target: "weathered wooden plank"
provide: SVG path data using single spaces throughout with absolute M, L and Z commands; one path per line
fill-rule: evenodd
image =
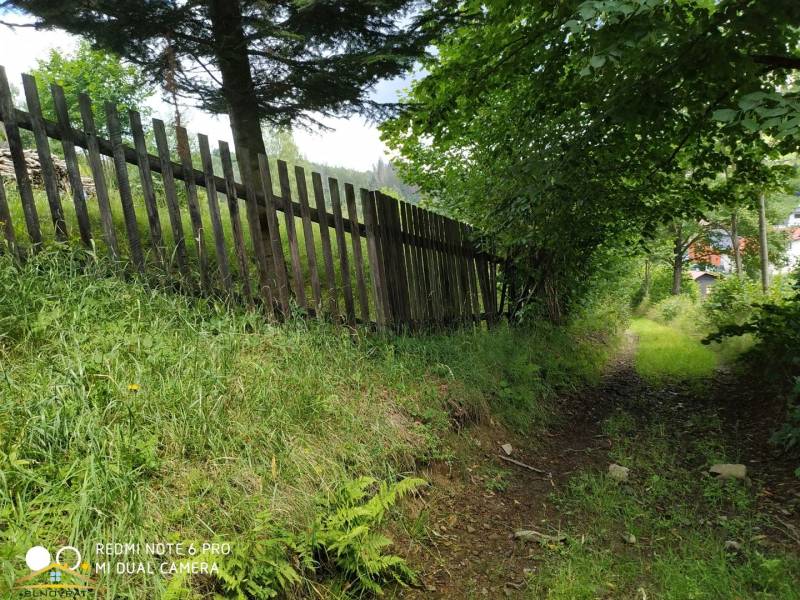
M 246 302 L 252 306 L 253 300 L 252 291 L 250 283 L 250 277 L 248 259 L 245 246 L 233 169 L 229 146 L 225 141 L 219 141 L 218 146 L 223 172 L 223 176 L 226 182 L 226 197 L 229 215 L 231 223 L 235 254 L 237 258 L 243 296 Z
M 421 328 L 427 322 L 426 285 L 425 276 L 422 261 L 422 245 L 417 244 L 408 246 L 411 253 L 414 275 L 413 279 L 416 309 L 417 313 L 416 317 Z M 417 220 L 417 206 L 407 203 L 407 216 L 410 236 L 418 237 Z
M 18 251 L 13 223 L 2 178 L 0 178 L 0 229 L 2 229 L 6 247 L 10 253 L 16 255 Z M 3 246 L 0 246 L 1 251 Z
M 350 228 L 356 283 L 361 319 L 365 324 L 370 322 L 369 304 L 365 280 L 364 267 L 359 229 L 355 227 Z M 345 182 L 345 195 L 348 217 L 349 222 L 353 225 L 358 224 L 354 186 Z
M 138 160 L 138 168 L 150 234 L 151 245 L 153 249 L 155 262 L 160 265 L 166 265 L 164 257 L 164 245 L 162 228 L 158 211 L 151 170 L 149 166 L 149 158 L 140 116 L 137 111 L 129 111 L 129 119 L 136 153 Z
M 279 228 L 273 195 L 273 186 L 267 158 L 264 154 L 259 154 L 258 158 L 262 189 L 273 259 L 276 285 L 277 290 L 275 294 L 279 300 L 282 313 L 284 317 L 288 317 L 290 313 L 290 305 L 289 286 L 283 249 L 279 233 Z
M 468 292 L 466 289 L 464 280 L 466 275 L 462 260 L 463 256 L 459 238 L 457 231 L 457 226 L 455 221 L 447 218 L 447 226 L 452 252 L 454 272 L 456 284 L 456 293 L 457 305 L 456 309 L 459 320 L 463 322 L 466 317 L 466 303 L 468 300 Z
M 95 186 L 95 192 L 101 217 L 101 226 L 106 243 L 113 258 L 120 259 L 119 248 L 115 230 L 107 185 L 99 150 L 98 141 L 91 102 L 88 96 L 84 94 L 79 94 L 78 99 L 83 128 L 86 136 L 88 160 Z
M 6 137 L 13 161 L 17 185 L 20 196 L 27 229 L 35 251 L 39 249 L 42 243 L 42 236 L 30 178 L 27 169 L 19 128 L 16 121 L 11 92 L 4 67 L 0 67 L 0 113 L 6 133 Z
M 314 308 L 317 316 L 321 318 L 322 312 L 322 305 L 321 284 L 317 264 L 316 253 L 310 209 L 309 205 L 305 173 L 302 167 L 295 166 L 295 176 L 301 212 L 301 216 L 304 234 L 304 241 L 307 254 L 307 262 L 310 278 L 314 303 Z
M 375 195 L 362 188 L 360 192 L 367 236 L 367 250 L 370 268 L 373 291 L 375 300 L 377 325 L 379 330 L 385 330 L 387 326 L 388 298 L 384 285 L 383 265 L 380 259 L 377 237 L 377 211 Z
M 466 224 L 461 224 L 462 242 L 467 252 L 466 259 L 470 292 L 471 312 L 473 322 L 480 323 L 480 314 L 479 293 L 477 283 L 475 268 L 475 251 L 470 229 Z
M 385 324 L 390 327 L 395 324 L 397 317 L 397 301 L 394 283 L 396 279 L 395 265 L 393 259 L 391 237 L 391 228 L 389 222 L 388 208 L 386 203 L 381 201 L 381 196 L 379 192 L 370 192 L 370 202 L 374 206 L 376 226 L 376 234 L 377 264 L 381 271 L 382 277 L 381 291 L 383 295 Z
M 417 207 L 417 217 L 419 237 L 422 239 L 422 259 L 423 269 L 425 276 L 425 285 L 426 295 L 425 299 L 427 315 L 428 325 L 431 326 L 437 322 L 437 318 L 435 294 L 436 291 L 434 277 L 433 253 L 431 241 L 429 237 L 428 212 L 421 208 Z
M 32 125 L 42 177 L 54 227 L 56 240 L 65 241 L 68 237 L 66 224 L 61 203 L 59 185 L 56 175 L 50 150 L 49 143 L 42 115 L 39 95 L 35 79 L 26 73 L 22 77 L 24 91 Z
M 402 235 L 405 258 L 408 289 L 408 295 L 410 306 L 410 316 L 413 329 L 421 326 L 422 320 L 419 296 L 419 288 L 420 284 L 416 258 L 416 246 L 411 243 L 411 239 L 413 235 L 411 219 L 411 205 L 406 202 L 400 202 Z
M 144 260 L 137 220 L 128 174 L 122 139 L 122 131 L 116 107 L 112 102 L 105 102 L 105 110 L 109 135 L 109 139 L 111 143 L 118 190 L 120 197 L 129 245 L 132 263 L 139 272 L 144 272 Z
M 324 215 L 327 213 L 322 179 L 320 173 L 312 172 L 312 184 L 314 193 L 316 210 L 318 218 L 322 253 L 325 270 L 330 313 L 334 319 L 339 319 L 338 297 L 338 292 L 333 261 L 329 229 L 326 224 L 326 219 Z
M 421 328 L 426 326 L 428 321 L 427 284 L 423 262 L 424 246 L 420 243 L 411 246 L 411 256 L 414 267 L 414 287 L 416 295 L 418 325 Z M 419 211 L 417 206 L 409 203 L 408 208 L 408 221 L 410 233 L 416 241 L 420 239 L 419 230 Z
M 91 248 L 93 243 L 85 193 L 79 169 L 73 136 L 73 132 L 63 91 L 60 86 L 52 84 L 50 88 L 61 137 L 61 143 L 70 187 L 81 239 L 86 246 Z
M 194 171 L 191 155 L 189 151 L 189 142 L 186 130 L 182 127 L 175 127 L 178 154 L 181 162 L 180 168 L 185 184 L 188 209 L 199 266 L 201 287 L 207 294 L 211 292 L 208 261 L 208 255 L 205 243 L 204 230 L 199 204 L 195 179 L 192 175 Z
M 328 182 L 335 225 L 335 230 L 340 267 L 345 308 L 345 314 L 346 322 L 353 327 L 356 323 L 355 305 L 350 275 L 349 259 L 348 255 L 344 229 L 340 193 L 338 181 L 334 178 L 329 178 Z M 356 240 L 360 236 L 356 236 Z
M 278 159 L 277 164 L 281 194 L 283 198 L 285 223 L 290 250 L 293 275 L 293 288 L 296 301 L 301 308 L 307 309 L 306 294 L 298 242 L 296 233 L 294 208 L 291 196 L 291 191 L 287 163 Z
M 443 278 L 444 286 L 443 290 L 445 309 L 445 318 L 447 325 L 451 324 L 455 317 L 455 310 L 454 285 L 453 272 L 451 258 L 451 250 L 446 237 L 445 230 L 445 218 L 441 215 L 435 215 L 437 229 L 438 239 L 442 246 L 442 256 Z
M 158 119 L 152 119 L 154 136 L 160 160 L 162 179 L 169 219 L 175 245 L 174 255 L 181 275 L 191 284 L 192 275 L 189 268 L 181 212 L 176 190 L 172 164 L 170 158 L 170 151 L 163 120 Z
M 436 323 L 436 288 L 433 250 L 429 232 L 428 215 L 428 211 L 418 208 L 418 214 L 420 226 L 420 234 L 424 240 L 422 248 L 423 252 L 423 266 L 426 278 L 426 292 L 428 308 L 428 317 L 431 324 Z
M 267 260 L 266 245 L 263 234 L 256 196 L 255 183 L 247 168 L 241 172 L 247 196 L 245 203 L 248 223 L 259 279 L 259 295 L 263 301 L 265 311 L 272 316 L 276 308 L 273 293 L 275 279 L 272 275 L 270 267 Z M 243 147 L 236 150 L 239 164 L 250 165 L 250 160 L 249 152 Z M 268 232 L 269 225 L 266 219 Z
M 198 134 L 198 141 L 206 184 L 206 192 L 212 229 L 215 245 L 217 265 L 224 291 L 228 296 L 232 298 L 233 289 L 224 234 L 220 216 L 217 192 L 214 182 L 213 164 L 209 144 L 208 137 L 202 134 Z

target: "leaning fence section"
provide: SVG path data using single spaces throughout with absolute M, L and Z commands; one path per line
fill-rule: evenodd
M 16 109 L 5 70 L 0 66 L 0 116 L 8 148 L 0 148 L 14 168 L 0 171 L 0 234 L 5 239 L 0 251 L 9 251 L 22 258 L 50 243 L 81 243 L 95 255 L 104 254 L 128 270 L 187 293 L 219 297 L 260 310 L 276 320 L 303 314 L 350 324 L 371 324 L 378 328 L 415 330 L 494 321 L 501 310 L 497 298 L 497 258 L 478 248 L 476 232 L 464 224 L 374 190 L 360 189 L 329 177 L 259 155 L 253 160 L 242 147 L 233 152 L 226 142 L 219 142 L 213 151 L 208 137 L 198 134 L 194 153 L 186 130 L 178 126 L 171 131 L 157 118 L 147 133 L 136 111 L 120 116 L 116 106 L 107 102 L 100 111 L 85 94 L 78 98 L 80 122 L 73 124 L 63 90 L 57 85 L 50 86 L 55 119 L 45 118 L 36 82 L 29 74 L 21 77 L 26 110 Z M 234 164 L 241 166 L 238 181 Z

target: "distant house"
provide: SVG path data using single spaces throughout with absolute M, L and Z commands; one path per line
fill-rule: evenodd
M 788 238 L 787 257 L 787 265 L 778 271 L 782 273 L 786 273 L 795 269 L 800 263 L 800 206 L 797 206 L 790 214 L 784 224 L 776 227 L 777 230 L 781 230 L 786 232 Z
M 696 270 L 691 270 L 690 274 L 692 278 L 698 286 L 701 299 L 705 299 L 711 287 L 716 284 L 719 274 L 713 272 Z
M 792 270 L 800 264 L 800 226 L 791 229 L 789 233 L 789 246 L 787 252 L 788 265 L 787 270 Z
M 800 206 L 797 206 L 789 216 L 786 223 L 786 227 L 792 228 L 795 227 L 800 227 Z

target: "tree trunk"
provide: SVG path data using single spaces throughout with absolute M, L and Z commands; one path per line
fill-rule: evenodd
M 677 224 L 675 232 L 673 266 L 673 276 L 672 295 L 681 295 L 684 249 L 684 245 L 682 235 L 682 224 Z
M 266 152 L 261 130 L 261 121 L 258 108 L 258 101 L 253 82 L 248 52 L 248 44 L 244 34 L 240 0 L 209 0 L 209 4 L 217 63 L 222 79 L 222 91 L 227 103 L 230 123 L 235 149 L 246 149 L 249 160 L 249 164 L 237 159 L 241 178 L 249 178 L 257 192 L 261 192 L 261 180 L 258 167 L 258 156 Z M 259 224 L 264 242 L 262 246 L 266 261 L 269 266 L 273 263 L 273 254 L 266 210 L 259 210 Z M 269 285 L 275 290 L 276 283 L 274 269 L 269 269 Z
M 735 211 L 731 214 L 730 225 L 731 242 L 733 251 L 735 270 L 737 276 L 740 280 L 743 274 L 742 267 L 742 260 L 740 244 L 740 240 L 738 234 L 738 219 L 737 214 Z
M 759 228 L 760 250 L 761 274 L 762 288 L 765 293 L 768 292 L 770 275 L 769 270 L 768 250 L 767 239 L 767 229 L 765 209 L 765 196 L 762 192 L 759 197 Z
M 258 101 L 253 82 L 248 53 L 248 45 L 244 35 L 241 9 L 239 0 L 210 0 L 209 5 L 218 67 L 222 77 L 222 91 L 227 103 L 230 122 L 235 147 L 247 149 L 251 163 L 246 165 L 239 162 L 239 170 L 243 177 L 250 177 L 257 190 L 260 191 L 260 180 L 258 168 L 258 155 L 266 152 L 261 130 L 261 121 L 258 108 Z M 260 210 L 260 222 L 262 231 L 266 236 L 269 231 L 265 212 Z M 271 246 L 268 242 L 264 244 L 266 254 L 271 257 Z

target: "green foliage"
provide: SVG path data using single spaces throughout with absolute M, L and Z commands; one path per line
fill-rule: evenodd
M 773 301 L 752 306 L 753 313 L 748 320 L 742 323 L 722 324 L 717 331 L 706 338 L 704 343 L 750 334 L 755 337 L 758 343 L 742 357 L 748 362 L 748 368 L 759 374 L 759 379 L 765 384 L 789 396 L 789 406 L 787 420 L 772 438 L 773 442 L 782 446 L 786 449 L 796 450 L 800 434 L 800 413 L 796 404 L 800 388 L 800 298 L 800 268 L 794 273 L 793 293 L 782 302 Z M 800 477 L 800 468 L 796 471 Z
M 709 324 L 716 328 L 720 328 L 730 325 L 739 325 L 745 322 L 751 315 L 753 311 L 753 305 L 762 295 L 760 284 L 748 278 L 739 278 L 735 276 L 730 276 L 719 279 L 711 289 L 703 305 L 703 312 Z
M 653 268 L 649 297 L 650 303 L 658 303 L 672 295 L 673 277 L 673 273 L 671 269 L 666 267 Z M 681 294 L 693 299 L 697 299 L 699 293 L 696 285 L 688 272 L 683 271 L 681 278 Z
M 795 450 L 800 447 L 800 377 L 795 378 L 794 385 L 790 398 L 790 405 L 786 422 L 773 434 L 771 441 L 777 445 L 788 451 Z M 796 470 L 796 474 L 800 477 L 800 467 Z
M 788 298 L 777 301 L 773 298 L 771 302 L 753 305 L 754 313 L 746 322 L 722 325 L 719 330 L 708 337 L 706 341 L 717 341 L 730 337 L 751 334 L 758 340 L 758 344 L 748 353 L 747 358 L 765 369 L 764 375 L 774 377 L 788 387 L 796 376 L 800 376 L 800 329 L 797 325 L 800 321 L 800 270 L 793 275 L 793 288 Z
M 395 582 L 403 584 L 417 580 L 403 559 L 394 555 L 386 554 L 386 548 L 392 544 L 391 540 L 377 531 L 387 513 L 400 499 L 426 483 L 420 478 L 407 478 L 390 485 L 368 477 L 362 477 L 343 484 L 323 503 L 313 526 L 305 539 L 305 543 L 313 552 L 324 570 L 342 573 L 347 580 L 353 583 L 353 592 L 357 595 L 368 592 L 382 596 L 381 583 Z
M 401 557 L 386 553 L 392 541 L 379 532 L 388 512 L 400 499 L 426 483 L 423 479 L 407 478 L 391 484 L 367 476 L 352 480 L 343 481 L 332 494 L 319 502 L 314 520 L 307 529 L 292 533 L 276 523 L 267 512 L 259 516 L 256 527 L 247 533 L 245 541 L 237 543 L 233 554 L 225 557 L 217 575 L 222 597 L 239 600 L 273 598 L 298 586 L 304 578 L 321 580 L 339 577 L 350 595 L 359 596 L 367 592 L 378 595 L 383 595 L 382 585 L 390 582 L 404 584 L 415 581 L 415 575 Z
M 735 173 L 741 185 L 769 187 L 782 169 L 762 161 L 777 156 L 781 149 L 739 129 L 721 127 L 711 113 L 737 98 L 758 91 L 771 92 L 790 79 L 790 71 L 764 68 L 755 55 L 782 55 L 798 45 L 800 6 L 791 0 L 774 3 L 693 0 L 685 2 L 581 1 L 557 2 L 544 1 L 480 2 L 462 2 L 460 17 L 423 64 L 426 74 L 413 84 L 403 114 L 383 126 L 384 138 L 403 158 L 403 173 L 441 208 L 478 226 L 502 252 L 506 252 L 540 297 L 557 296 L 568 307 L 594 283 L 593 274 L 650 234 L 656 225 L 677 219 L 698 220 L 712 208 L 729 200 L 730 194 L 717 193 L 717 177 L 724 172 Z
M 152 88 L 146 81 L 145 75 L 137 68 L 129 64 L 124 64 L 118 56 L 101 50 L 93 49 L 88 42 L 83 40 L 73 55 L 66 55 L 57 50 L 51 50 L 47 59 L 37 61 L 37 67 L 30 72 L 36 79 L 43 113 L 47 119 L 56 120 L 50 84 L 62 85 L 71 121 L 75 127 L 82 123 L 78 103 L 78 95 L 83 92 L 91 98 L 97 115 L 104 114 L 103 102 L 116 103 L 124 129 L 128 129 L 128 110 L 135 110 L 147 115 L 148 109 L 145 101 L 152 94 Z M 105 119 L 98 116 L 95 121 L 99 129 L 106 132 Z

